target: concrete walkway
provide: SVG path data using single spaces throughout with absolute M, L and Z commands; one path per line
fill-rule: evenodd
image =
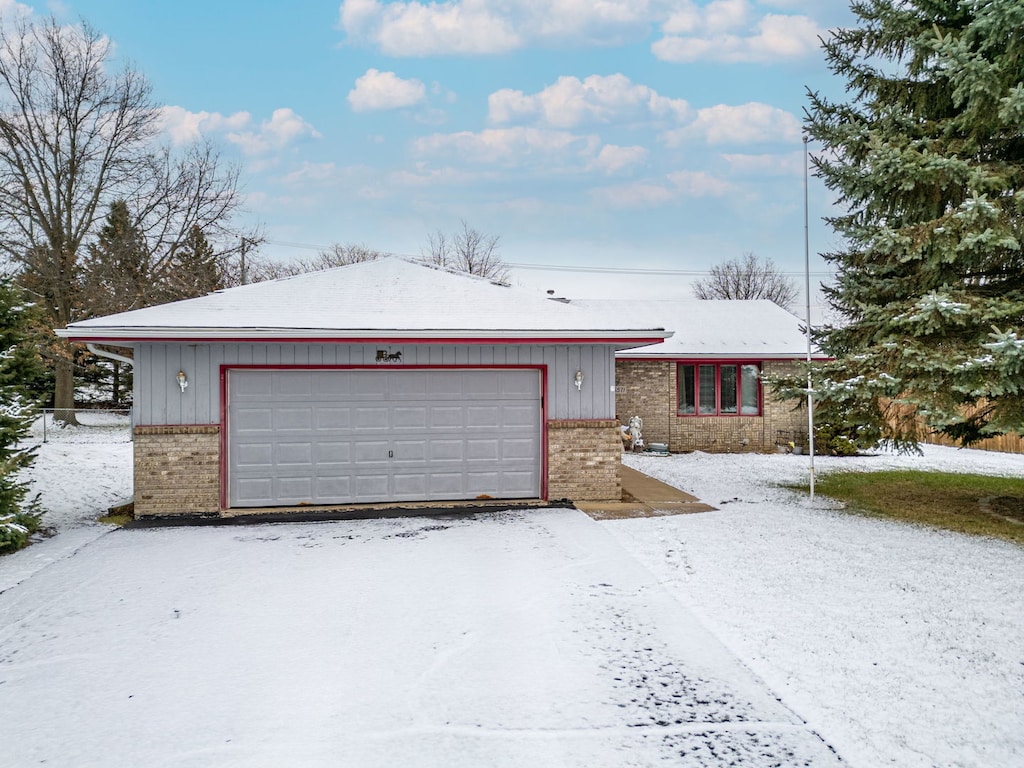
M 716 510 L 693 496 L 624 465 L 621 468 L 622 492 L 622 501 L 578 502 L 575 506 L 595 520 L 604 520 L 662 516 L 711 511 Z

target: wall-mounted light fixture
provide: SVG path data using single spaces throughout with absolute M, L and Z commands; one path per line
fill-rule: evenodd
M 578 370 L 575 374 L 574 381 L 577 390 L 581 390 L 584 377 L 582 370 Z
M 184 371 L 180 370 L 179 371 L 176 376 L 176 380 L 181 391 L 183 393 L 188 386 L 189 382 L 188 383 L 187 377 Z

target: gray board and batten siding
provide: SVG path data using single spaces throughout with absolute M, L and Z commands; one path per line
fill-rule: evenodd
M 407 366 L 446 368 L 457 367 L 483 368 L 502 367 L 546 368 L 547 387 L 545 402 L 547 419 L 612 419 L 615 414 L 615 346 L 606 344 L 378 344 L 187 342 L 134 342 L 134 418 L 136 425 L 221 424 L 221 367 L 356 367 L 401 369 Z M 380 349 L 392 355 L 401 351 L 400 362 L 377 362 Z M 190 384 L 182 393 L 176 379 L 178 371 L 184 371 Z M 583 385 L 578 391 L 574 383 L 576 371 L 583 371 Z

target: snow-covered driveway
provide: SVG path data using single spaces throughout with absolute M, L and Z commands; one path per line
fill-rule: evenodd
M 3 765 L 146 766 L 626 766 L 838 766 L 828 746 L 730 654 L 599 525 L 575 510 L 546 510 L 455 519 L 418 519 L 113 531 L 0 594 L 0 738 Z

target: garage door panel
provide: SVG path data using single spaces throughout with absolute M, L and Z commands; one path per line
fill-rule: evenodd
M 466 426 L 471 429 L 482 429 L 497 430 L 502 427 L 501 420 L 502 408 L 497 405 L 472 405 L 466 407 Z
M 376 441 L 360 441 L 352 443 L 352 453 L 354 463 L 358 465 L 368 465 L 377 464 L 386 465 L 389 461 L 388 453 L 390 449 L 388 441 L 384 440 Z
M 430 372 L 423 372 L 425 383 L 425 398 L 432 400 L 460 400 L 463 396 L 463 382 L 464 378 L 460 373 L 452 371 Z
M 315 454 L 317 465 L 320 466 L 331 464 L 349 464 L 352 460 L 352 443 L 347 441 L 341 442 L 330 442 L 318 441 L 315 445 Z
M 377 501 L 389 498 L 390 484 L 390 474 L 382 473 L 380 474 L 361 474 L 354 477 L 355 501 Z
M 486 461 L 495 462 L 499 459 L 500 451 L 499 447 L 501 441 L 497 438 L 492 438 L 488 439 L 472 439 L 466 441 L 466 456 L 477 462 Z
M 464 383 L 463 396 L 468 399 L 495 399 L 501 394 L 500 373 L 495 371 L 492 372 L 482 372 L 478 375 L 466 378 Z
M 232 427 L 239 432 L 253 432 L 260 431 L 273 432 L 273 411 L 265 406 L 258 408 L 239 408 L 232 414 L 233 420 Z
M 351 476 L 347 475 L 341 475 L 339 476 L 317 476 L 315 486 L 315 496 L 320 499 L 327 498 L 350 498 L 353 494 L 353 484 Z
M 429 476 L 429 493 L 431 498 L 452 499 L 465 498 L 465 477 L 463 472 L 435 472 Z
M 528 400 L 536 397 L 538 385 L 537 374 L 530 372 L 517 372 L 513 375 L 505 376 L 501 377 L 500 391 L 501 395 L 507 398 Z
M 327 399 L 336 400 L 341 398 L 350 399 L 353 394 L 352 377 L 348 372 L 340 371 L 314 372 L 309 373 L 316 394 L 319 399 Z
M 387 392 L 388 372 L 374 372 L 362 371 L 357 373 L 350 373 L 351 381 L 351 394 L 356 397 L 362 397 L 376 399 L 383 399 L 383 393 Z M 319 372 L 319 375 L 331 376 L 329 372 Z
M 396 440 L 392 442 L 389 457 L 395 463 L 407 463 L 411 462 L 422 463 L 427 460 L 429 453 L 429 445 L 427 441 L 422 439 L 414 440 Z
M 297 431 L 308 434 L 313 424 L 313 410 L 310 406 L 292 407 L 280 407 L 274 410 L 273 424 L 275 432 Z
M 430 406 L 430 414 L 429 418 L 430 426 L 434 429 L 440 429 L 457 427 L 459 428 L 463 426 L 464 416 L 464 410 L 461 405 L 439 406 Z
M 352 425 L 352 409 L 347 407 L 342 407 L 324 406 L 322 405 L 315 408 L 315 423 L 317 431 L 349 430 Z
M 283 399 L 295 399 L 303 401 L 309 401 L 313 392 L 313 379 L 304 371 L 280 371 L 273 379 L 273 391 L 276 398 Z
M 233 399 L 239 400 L 258 398 L 265 401 L 273 394 L 274 381 L 271 377 L 248 376 L 238 376 L 232 375 L 231 392 Z
M 392 416 L 391 425 L 394 430 L 404 430 L 413 429 L 421 431 L 425 430 L 428 426 L 428 408 L 425 406 L 399 406 L 392 409 Z
M 429 493 L 429 476 L 425 473 L 418 473 L 406 474 L 396 474 L 394 478 L 393 489 L 396 498 L 404 500 L 422 499 L 427 497 Z
M 308 468 L 312 466 L 313 448 L 312 444 L 307 442 L 293 443 L 287 443 L 279 442 L 276 447 L 275 458 L 275 464 L 278 466 L 295 465 Z
M 539 447 L 539 441 L 533 438 L 506 438 L 501 440 L 500 458 L 504 460 L 527 459 L 531 459 L 538 455 Z
M 540 375 L 537 371 L 499 370 L 386 370 L 364 371 L 229 371 L 228 440 L 228 503 L 235 506 L 362 503 L 380 501 L 443 500 L 534 497 L 540 495 L 541 437 Z
M 312 503 L 313 495 L 313 480 L 311 476 L 290 477 L 277 477 L 274 489 L 276 497 L 286 504 L 305 504 Z
M 505 429 L 516 428 L 531 428 L 536 424 L 537 416 L 536 410 L 526 405 L 516 405 L 506 404 L 501 407 L 500 422 Z
M 237 464 L 242 467 L 267 470 L 272 468 L 274 460 L 273 444 L 269 443 L 250 443 L 237 446 L 235 456 Z
M 244 477 L 237 480 L 238 495 L 250 506 L 268 505 L 276 503 L 274 499 L 273 482 L 272 477 Z
M 466 472 L 466 489 L 469 494 L 493 496 L 496 489 L 499 487 L 501 478 L 500 473 L 496 470 L 489 471 Z
M 377 431 L 386 432 L 389 428 L 389 413 L 387 407 L 378 407 L 358 406 L 353 409 L 352 429 L 363 432 L 370 431 Z
M 388 392 L 393 399 L 404 400 L 414 400 L 423 401 L 427 399 L 429 394 L 428 377 L 425 372 L 415 371 L 409 371 L 398 377 L 394 377 L 389 381 Z
M 502 480 L 503 486 L 516 492 L 524 494 L 529 493 L 535 481 L 535 474 L 531 471 L 525 470 L 520 472 L 510 471 L 506 471 L 502 473 Z
M 465 455 L 465 441 L 461 439 L 432 439 L 429 444 L 429 459 L 432 463 L 445 462 L 462 461 Z

